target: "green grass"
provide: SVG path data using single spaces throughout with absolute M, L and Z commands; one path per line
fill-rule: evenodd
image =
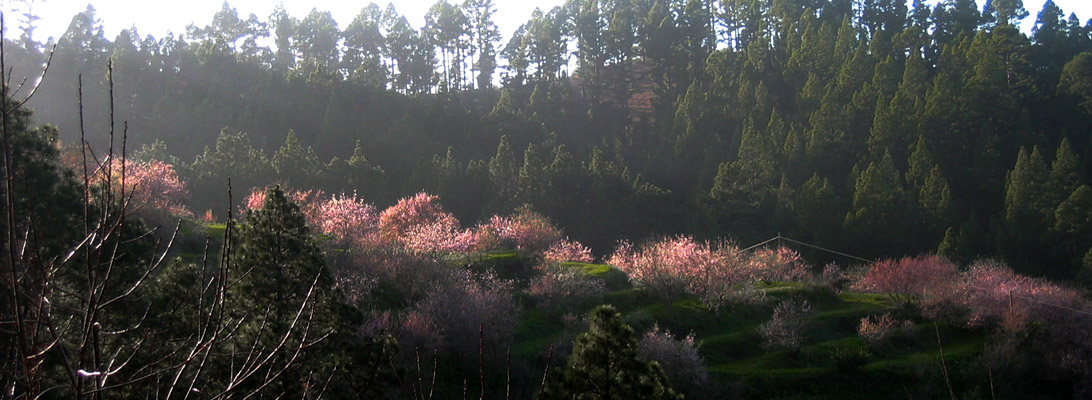
M 906 397 L 909 391 L 927 399 L 940 386 L 941 354 L 936 337 L 939 330 L 945 362 L 950 366 L 973 364 L 982 353 L 988 339 L 986 334 L 920 321 L 915 333 L 879 348 L 871 348 L 856 332 L 860 319 L 894 310 L 899 314 L 910 314 L 896 301 L 885 295 L 851 292 L 835 293 L 827 288 L 796 282 L 762 282 L 757 287 L 767 295 L 764 303 L 748 305 L 732 304 L 715 312 L 708 309 L 696 298 L 683 298 L 669 305 L 642 289 L 633 287 L 622 271 L 604 264 L 564 263 L 563 267 L 576 269 L 588 276 L 603 282 L 607 292 L 569 308 L 542 308 L 527 304 L 519 321 L 512 346 L 512 359 L 540 365 L 550 345 L 565 345 L 584 329 L 580 324 L 567 328 L 562 320 L 567 313 L 581 318 L 598 304 L 611 304 L 622 312 L 624 321 L 640 334 L 658 325 L 679 337 L 693 332 L 701 344 L 700 352 L 712 377 L 724 385 L 738 385 L 746 398 L 779 398 L 854 399 Z M 757 328 L 770 319 L 775 304 L 788 299 L 807 299 L 812 306 L 803 345 L 798 352 L 764 348 Z M 514 250 L 481 254 L 450 262 L 455 265 L 467 265 L 477 271 L 493 270 L 500 278 L 515 280 L 518 288 L 524 288 L 535 272 L 532 261 Z M 226 224 L 205 224 L 189 221 L 180 232 L 182 240 L 177 255 L 190 262 L 200 262 L 207 236 L 210 241 L 210 254 L 218 253 L 226 228 Z M 922 379 L 928 380 L 928 386 L 915 385 Z M 862 390 L 860 382 L 871 383 Z
M 940 378 L 940 355 L 933 323 L 918 323 L 915 334 L 882 348 L 873 349 L 856 334 L 860 319 L 899 308 L 899 304 L 886 295 L 851 292 L 834 293 L 828 289 L 795 282 L 769 282 L 758 285 L 767 295 L 766 303 L 757 305 L 733 305 L 715 313 L 707 309 L 695 298 L 680 299 L 669 307 L 643 290 L 630 286 L 622 272 L 609 266 L 597 264 L 565 263 L 565 267 L 578 268 L 587 275 L 608 282 L 609 291 L 583 307 L 569 311 L 577 315 L 584 315 L 597 304 L 612 304 L 622 312 L 624 320 L 639 334 L 657 324 L 680 336 L 693 332 L 701 343 L 700 351 L 712 376 L 724 384 L 743 382 L 745 397 L 776 398 L 864 399 L 907 396 L 902 387 L 927 378 L 935 385 Z M 803 298 L 813 305 L 813 313 L 808 317 L 804 343 L 799 352 L 763 348 L 757 328 L 770 319 L 775 304 L 788 298 Z M 577 332 L 566 332 L 561 320 L 562 312 L 530 308 L 522 315 L 513 352 L 525 357 L 540 355 L 552 344 L 572 338 Z M 951 367 L 959 363 L 972 363 L 981 355 L 988 337 L 984 334 L 940 325 L 945 362 Z M 912 386 L 908 390 L 916 393 L 936 389 L 932 386 L 923 389 Z M 503 262 L 510 261 L 511 256 L 498 255 L 491 259 Z M 859 388 L 861 382 L 873 382 L 876 386 L 863 389 Z

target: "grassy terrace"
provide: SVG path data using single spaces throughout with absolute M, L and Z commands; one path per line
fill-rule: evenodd
M 555 355 L 554 364 L 562 362 L 574 337 L 586 328 L 577 321 L 598 304 L 612 304 L 622 312 L 624 320 L 640 335 L 657 324 L 679 337 L 693 331 L 701 344 L 700 351 L 712 378 L 719 382 L 725 393 L 746 398 L 825 399 L 918 398 L 948 397 L 942 364 L 948 368 L 952 389 L 959 398 L 990 398 L 990 394 L 967 389 L 989 387 L 990 376 L 980 360 L 988 341 L 987 334 L 916 319 L 914 333 L 892 339 L 880 347 L 870 346 L 856 332 L 862 318 L 890 312 L 901 319 L 910 319 L 914 314 L 888 295 L 851 292 L 836 293 L 827 288 L 796 282 L 771 282 L 758 285 L 766 296 L 765 303 L 754 305 L 729 305 L 714 313 L 695 298 L 683 298 L 668 306 L 644 290 L 631 286 L 623 272 L 603 264 L 565 263 L 563 267 L 576 269 L 603 282 L 608 292 L 566 308 L 537 306 L 529 297 L 522 298 L 524 306 L 512 349 L 513 362 L 535 367 L 543 365 L 549 348 L 554 345 L 560 353 Z M 789 298 L 806 299 L 812 306 L 800 352 L 764 348 L 757 328 L 770 319 L 775 304 Z M 499 277 L 516 281 L 518 289 L 526 288 L 535 270 L 516 251 L 461 256 L 448 260 L 454 265 L 467 265 L 476 270 L 492 269 Z M 185 222 L 173 252 L 187 261 L 200 262 L 207 235 L 211 260 L 220 250 L 226 225 L 201 223 Z M 943 348 L 943 364 L 937 335 Z M 542 372 L 524 371 L 532 376 Z M 563 321 L 568 314 L 570 327 Z
M 700 351 L 712 376 L 730 391 L 736 391 L 748 398 L 828 398 L 833 399 L 919 396 L 923 393 L 947 394 L 937 337 L 939 331 L 945 363 L 949 369 L 976 362 L 986 345 L 986 335 L 925 321 L 916 322 L 915 333 L 895 339 L 876 349 L 870 346 L 856 333 L 861 318 L 878 315 L 893 309 L 898 314 L 898 304 L 887 295 L 850 292 L 835 293 L 827 289 L 799 283 L 770 283 L 759 286 L 766 294 L 766 304 L 728 307 L 717 313 L 708 310 L 695 299 L 683 299 L 668 307 L 644 291 L 627 285 L 621 272 L 606 265 L 570 263 L 566 267 L 576 268 L 607 283 L 609 292 L 569 310 L 534 308 L 525 309 L 516 336 L 514 356 L 529 359 L 542 356 L 550 345 L 571 341 L 577 332 L 567 331 L 561 320 L 565 313 L 581 316 L 598 304 L 612 304 L 623 312 L 624 319 L 639 333 L 647 331 L 655 323 L 679 336 L 693 331 L 702 344 Z M 756 329 L 770 318 L 773 308 L 779 301 L 793 297 L 807 299 L 813 306 L 807 325 L 804 344 L 798 353 L 764 349 Z M 951 376 L 953 390 L 961 394 L 959 379 L 976 383 L 990 378 L 984 368 L 980 376 Z M 489 261 L 511 260 L 514 254 L 490 256 Z

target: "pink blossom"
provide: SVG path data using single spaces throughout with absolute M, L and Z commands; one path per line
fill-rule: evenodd
M 869 344 L 876 345 L 880 345 L 887 339 L 893 335 L 901 333 L 906 334 L 912 333 L 915 328 L 914 324 L 910 321 L 905 320 L 901 321 L 894 318 L 888 312 L 878 317 L 866 317 L 861 319 L 858 329 L 858 335 L 865 339 Z
M 579 269 L 555 264 L 546 264 L 537 268 L 542 273 L 532 279 L 526 293 L 540 303 L 546 306 L 568 306 L 577 304 L 589 298 L 606 292 L 606 288 L 602 281 L 586 275 Z
M 435 325 L 419 329 L 432 329 L 438 331 L 443 339 L 442 343 L 465 361 L 472 359 L 476 362 L 479 349 L 479 340 L 484 340 L 484 348 L 487 356 L 497 357 L 501 355 L 505 346 L 510 342 L 519 318 L 520 309 L 518 304 L 514 299 L 514 282 L 500 279 L 490 271 L 483 274 L 476 274 L 468 270 L 452 270 L 446 282 L 435 287 L 424 300 L 414 308 L 414 313 L 420 315 L 422 320 L 430 321 Z M 482 325 L 485 329 L 479 330 Z
M 811 305 L 805 300 L 800 301 L 791 299 L 781 302 L 776 306 L 772 319 L 759 327 L 759 333 L 764 339 L 763 347 L 770 348 L 784 348 L 794 352 L 798 351 L 802 344 L 805 324 L 805 320 L 811 312 Z
M 589 263 L 594 261 L 594 257 L 591 254 L 591 250 L 580 243 L 576 241 L 571 241 L 566 238 L 559 241 L 549 248 L 543 255 L 544 259 L 549 262 L 578 262 Z
M 319 190 L 310 190 L 302 191 L 281 187 L 287 197 L 299 206 L 302 212 L 310 219 L 311 215 L 315 210 L 319 201 L 323 196 L 323 191 Z M 263 208 L 267 192 L 270 187 L 253 187 L 249 195 L 244 200 L 244 210 L 250 210 Z
M 658 325 L 654 325 L 652 329 L 640 338 L 638 345 L 638 353 L 644 359 L 650 361 L 657 361 L 663 368 L 675 390 L 688 395 L 702 388 L 708 381 L 709 376 L 703 359 L 699 353 L 699 345 L 693 332 L 683 337 L 676 338 L 669 330 L 661 329 Z
M 1018 275 L 1005 265 L 995 261 L 976 261 L 962 274 L 963 298 L 970 313 L 967 323 L 973 326 L 987 326 L 996 325 L 1008 331 L 1022 331 L 1028 322 L 1049 322 L 1057 313 L 1069 312 L 1063 309 L 1088 309 L 1088 302 L 1077 292 L 1071 289 L 1066 289 L 1042 279 Z
M 374 237 L 378 235 L 378 215 L 375 207 L 365 202 L 354 194 L 352 196 L 340 195 L 334 195 L 329 200 L 319 201 L 312 214 L 310 221 L 317 231 L 331 236 L 340 243 L 354 243 L 360 245 L 374 242 Z
M 836 291 L 840 290 L 843 284 L 847 280 L 846 275 L 838 265 L 834 263 L 828 263 L 823 269 L 819 277 L 819 282 Z
M 885 293 L 901 298 L 907 302 L 924 299 L 935 298 L 944 298 L 948 296 L 957 280 L 957 265 L 935 255 L 926 255 L 913 258 L 904 258 L 897 260 L 889 259 L 880 261 L 872 264 L 862 277 L 852 287 L 856 290 L 875 293 Z
M 626 272 L 635 285 L 645 288 L 669 305 L 684 294 L 698 295 L 708 307 L 715 310 L 730 301 L 753 299 L 755 294 L 745 283 L 749 283 L 752 275 L 748 271 L 741 252 L 731 244 L 721 243 L 714 247 L 706 243 L 698 243 L 692 237 L 680 236 L 651 242 L 636 250 L 629 242 L 621 242 L 615 252 L 606 262 Z
M 522 251 L 530 253 L 537 253 L 545 251 L 561 240 L 561 232 L 551 224 L 548 219 L 524 206 L 512 215 L 507 217 L 494 216 L 482 227 L 496 236 L 502 246 L 510 246 Z
M 190 194 L 171 165 L 158 161 L 140 161 L 115 159 L 93 170 L 92 182 L 108 184 L 114 195 L 130 200 L 129 209 L 150 222 L 161 223 L 168 223 L 170 218 L 194 216 L 184 203 Z
M 957 272 L 955 265 L 934 255 L 896 260 L 886 260 L 873 264 L 857 282 L 852 285 L 854 289 L 878 293 L 889 293 L 904 298 L 907 302 L 916 301 L 922 305 L 924 315 L 931 318 L 959 318 L 969 326 L 996 327 L 1009 331 L 1022 331 L 1029 322 L 1048 322 L 1055 319 L 1067 309 L 1086 310 L 1090 305 L 1077 291 L 1062 287 L 1042 279 L 1019 275 L 1000 262 L 989 260 L 976 261 L 963 272 Z
M 809 275 L 808 267 L 797 252 L 784 247 L 774 249 L 766 248 L 755 249 L 748 261 L 747 267 L 753 279 L 767 281 L 798 281 L 805 278 Z
M 261 188 L 256 187 L 252 188 L 250 193 L 244 200 L 244 210 L 254 210 L 261 209 L 264 205 L 266 197 L 266 188 Z
M 409 231 L 420 225 L 425 225 L 435 223 L 440 219 L 450 215 L 444 211 L 439 203 L 439 197 L 422 192 L 412 196 L 401 199 L 394 205 L 380 212 L 378 228 L 383 239 L 392 242 L 398 242 L 405 238 Z
M 434 287 L 447 281 L 452 269 L 451 265 L 421 254 L 405 252 L 400 249 L 380 248 L 371 248 L 367 249 L 355 249 L 345 254 L 346 259 L 331 264 L 331 273 L 342 287 L 366 289 L 371 285 L 368 281 L 374 279 L 386 286 L 408 305 L 412 304 L 425 297 Z
M 406 250 L 423 253 L 465 253 L 476 246 L 478 237 L 475 231 L 459 228 L 459 221 L 451 214 L 445 211 L 438 202 L 439 198 L 422 192 L 414 196 L 401 199 L 398 203 L 385 210 L 379 215 L 378 228 L 381 238 L 388 243 L 402 245 Z
M 407 250 L 425 253 L 465 253 L 475 246 L 477 239 L 476 233 L 471 230 L 459 228 L 457 220 L 449 214 L 440 215 L 434 222 L 413 226 L 408 230 L 402 240 L 404 246 Z

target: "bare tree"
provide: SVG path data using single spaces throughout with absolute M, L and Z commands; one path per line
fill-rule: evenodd
M 199 295 L 178 301 L 192 303 L 197 318 L 183 322 L 189 332 L 169 338 L 161 330 L 148 326 L 151 305 L 141 299 L 165 263 L 182 221 L 164 238 L 131 217 L 133 188 L 126 180 L 125 164 L 112 161 L 125 158 L 127 127 L 124 123 L 116 149 L 112 79 L 111 75 L 109 147 L 97 155 L 89 146 L 81 125 L 79 152 L 83 167 L 78 181 L 58 167 L 54 128 L 28 128 L 30 113 L 22 107 L 35 91 L 32 87 L 22 99 L 15 99 L 23 84 L 11 90 L 10 75 L 3 58 L 3 18 L 0 14 L 0 71 L 4 71 L 0 95 L 0 131 L 2 138 L 3 249 L 0 263 L 0 353 L 0 397 L 30 399 L 60 395 L 76 398 L 148 397 L 167 398 L 247 398 L 273 390 L 273 383 L 297 363 L 301 354 L 330 334 L 314 328 L 316 276 L 289 322 L 272 332 L 261 321 L 258 331 L 266 336 L 244 340 L 238 330 L 257 315 L 231 315 L 228 291 L 239 280 L 228 276 L 234 265 L 231 248 L 234 223 L 230 215 L 217 267 L 210 266 L 208 242 L 202 263 Z M 64 186 L 65 179 L 83 198 L 71 204 L 83 210 L 43 210 L 51 191 Z M 44 191 L 30 186 L 32 174 L 52 174 L 54 187 Z M 74 214 L 76 222 L 66 225 L 48 227 L 53 212 Z M 321 395 L 330 378 L 309 375 L 307 385 Z M 43 160 L 25 160 L 27 142 L 38 145 Z M 82 123 L 82 83 L 79 88 L 80 118 Z M 65 235 L 49 237 L 61 230 Z

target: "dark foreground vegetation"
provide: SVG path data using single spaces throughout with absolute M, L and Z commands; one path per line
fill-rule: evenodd
M 1019 1 L 994 1 L 980 12 L 970 0 L 944 0 L 934 7 L 890 1 L 575 1 L 532 17 L 503 47 L 491 19 L 492 1 L 471 0 L 458 6 L 439 1 L 417 32 L 393 9 L 369 5 L 342 31 L 328 13 L 241 18 L 227 3 L 209 25 L 159 39 L 128 30 L 108 41 L 90 6 L 55 43 L 4 39 L 2 52 L 3 244 L 0 390 L 15 398 L 247 397 L 408 398 L 920 398 L 1083 398 L 1092 394 L 1092 308 L 1084 291 L 1092 274 L 1092 22 L 1083 25 L 1047 1 L 1028 38 L 1012 24 L 1026 12 Z M 853 253 L 853 260 L 807 247 L 744 246 L 777 235 Z

